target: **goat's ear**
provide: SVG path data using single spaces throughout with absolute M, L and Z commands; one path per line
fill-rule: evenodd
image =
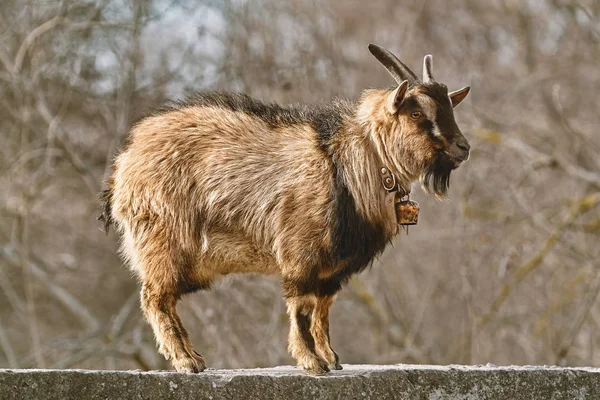
M 448 94 L 450 98 L 452 105 L 452 107 L 455 107 L 463 101 L 469 93 L 470 91 L 470 87 L 468 86 L 461 89 L 451 92 Z
M 408 80 L 401 82 L 399 86 L 389 95 L 387 107 L 389 112 L 393 114 L 397 113 L 404 100 L 408 87 Z

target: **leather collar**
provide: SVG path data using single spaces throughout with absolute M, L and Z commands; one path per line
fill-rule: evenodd
M 410 195 L 410 188 L 408 189 L 403 188 L 397 181 L 395 176 L 390 170 L 390 169 L 386 167 L 382 167 L 380 170 L 382 178 L 382 185 L 384 190 L 389 193 L 397 192 L 396 196 L 400 198 L 406 197 Z

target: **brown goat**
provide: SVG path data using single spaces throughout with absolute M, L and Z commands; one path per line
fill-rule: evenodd
M 131 130 L 128 144 L 117 157 L 102 198 L 105 229 L 113 222 L 122 238 L 122 254 L 141 281 L 141 307 L 154 332 L 160 351 L 178 371 L 198 372 L 206 368 L 203 358 L 194 350 L 175 308 L 181 295 L 208 288 L 217 277 L 233 273 L 256 273 L 280 275 L 290 318 L 289 351 L 303 369 L 316 374 L 342 368 L 329 340 L 329 311 L 337 292 L 352 275 L 367 268 L 399 229 L 387 203 L 391 195 L 406 195 L 412 182 L 418 179 L 426 190 L 439 198 L 447 195 L 450 173 L 469 157 L 469 145 L 456 124 L 452 109 L 468 95 L 469 87 L 451 93 L 431 76 L 431 56 L 426 56 L 422 81 L 392 54 L 377 45 L 368 48 L 396 79 L 398 87 L 388 90 L 366 90 L 357 102 L 339 101 L 320 107 L 267 105 L 242 94 L 208 93 L 171 105 L 138 122 Z M 394 186 L 382 182 L 382 167 L 392 174 Z

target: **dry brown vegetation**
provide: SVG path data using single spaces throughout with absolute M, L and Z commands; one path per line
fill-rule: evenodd
M 118 258 L 115 235 L 104 236 L 96 223 L 96 196 L 107 167 L 133 121 L 166 99 L 205 89 L 239 90 L 269 102 L 324 102 L 338 96 L 356 98 L 363 88 L 391 85 L 389 75 L 365 49 L 369 42 L 385 45 L 417 71 L 424 54 L 433 53 L 437 79 L 454 89 L 470 84 L 473 93 L 457 110 L 457 121 L 472 145 L 472 159 L 453 174 L 450 202 L 439 203 L 415 188 L 414 193 L 422 208 L 420 224 L 398 238 L 373 268 L 352 280 L 332 309 L 332 342 L 344 363 L 466 363 L 599 365 L 600 294 L 600 138 L 597 133 L 600 84 L 600 3 L 592 0 L 492 1 L 271 1 L 3 0 L 0 5 L 0 367 L 167 368 L 138 309 L 138 287 Z M 278 281 L 263 277 L 228 278 L 214 291 L 188 296 L 180 307 L 194 343 L 212 367 L 250 367 L 291 363 L 286 348 L 287 319 Z

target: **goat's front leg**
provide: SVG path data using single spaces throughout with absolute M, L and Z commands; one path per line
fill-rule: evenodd
M 329 311 L 335 299 L 335 295 L 323 295 L 319 294 L 316 298 L 316 303 L 312 313 L 310 331 L 315 343 L 316 353 L 328 362 L 331 369 L 342 370 L 342 367 L 339 362 L 339 358 L 337 354 L 332 348 L 330 343 L 329 324 Z
M 289 282 L 284 282 L 284 289 L 286 293 L 286 300 L 288 313 L 290 317 L 290 325 L 288 351 L 297 362 L 299 366 L 303 367 L 307 372 L 314 374 L 321 374 L 329 372 L 328 363 L 318 355 L 315 350 L 315 341 L 312 336 L 310 331 L 311 325 L 311 320 L 316 303 L 316 298 L 314 294 L 298 294 L 297 288 L 291 288 Z

